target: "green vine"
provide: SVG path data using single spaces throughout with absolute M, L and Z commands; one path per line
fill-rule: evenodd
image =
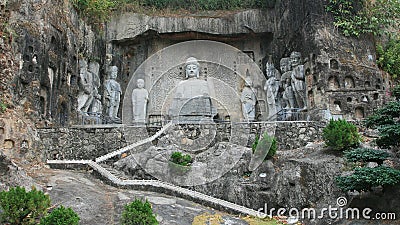
M 400 63 L 399 65 L 400 59 L 400 38 L 395 38 L 397 39 L 390 39 L 384 47 L 382 44 L 377 44 L 377 45 L 376 49 L 378 54 L 378 58 L 377 62 L 380 67 L 385 71 L 388 73 L 395 79 L 400 76 Z
M 110 18 L 111 14 L 118 3 L 117 1 L 122 1 L 120 0 L 115 1 L 111 0 L 72 0 L 72 5 L 76 8 L 80 15 L 84 17 L 88 21 L 93 24 L 98 24 L 102 23 L 106 21 Z
M 192 12 L 214 10 L 230 10 L 256 8 L 274 8 L 276 0 L 139 0 L 71 0 L 72 4 L 81 16 L 83 17 L 92 24 L 100 24 L 107 21 L 113 13 L 119 13 L 122 11 L 138 12 L 149 11 L 170 9 L 175 10 L 187 10 Z
M 355 36 L 357 37 L 362 34 L 370 33 L 375 35 L 379 35 L 383 34 L 385 30 L 391 27 L 395 29 L 399 27 L 400 11 L 400 2 L 397 0 L 377 0 L 373 1 L 369 0 L 329 0 L 325 10 L 332 13 L 334 17 L 334 25 L 341 29 L 341 30 L 345 36 Z

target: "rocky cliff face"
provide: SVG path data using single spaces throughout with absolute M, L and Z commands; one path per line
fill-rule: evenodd
M 75 111 L 77 94 L 79 89 L 79 76 L 77 63 L 79 58 L 88 58 L 100 61 L 105 58 L 101 56 L 104 51 L 104 45 L 100 36 L 93 32 L 91 27 L 85 24 L 77 15 L 68 1 L 7 1 L 4 8 L 8 14 L 8 21 L 7 25 L 13 36 L 13 46 L 10 50 L 14 57 L 14 64 L 18 66 L 13 71 L 13 80 L 9 83 L 13 102 L 17 105 L 23 105 L 28 111 L 27 115 L 31 117 L 39 127 L 48 126 L 52 124 L 66 126 L 76 119 Z
M 247 10 L 239 12 L 209 13 L 167 16 L 151 16 L 134 13 L 125 13 L 114 16 L 104 28 L 104 32 L 94 32 L 92 28 L 82 21 L 67 1 L 4 1 L 2 11 L 2 18 L 7 24 L 4 28 L 2 46 L 8 42 L 9 60 L 4 53 L 1 64 L 11 69 L 3 71 L 2 80 L 3 89 L 12 94 L 5 98 L 29 109 L 27 114 L 36 122 L 39 127 L 77 124 L 81 123 L 77 115 L 78 95 L 82 89 L 78 63 L 79 59 L 100 64 L 99 77 L 101 84 L 107 79 L 106 71 L 109 65 L 118 65 L 120 73 L 117 80 L 121 85 L 123 94 L 128 83 L 136 70 L 150 55 L 166 47 L 183 41 L 201 39 L 220 41 L 238 48 L 251 57 L 263 72 L 269 55 L 278 68 L 280 58 L 287 57 L 293 51 L 301 51 L 306 69 L 307 103 L 310 111 L 328 110 L 332 115 L 349 119 L 362 118 L 369 114 L 371 110 L 385 102 L 385 93 L 389 80 L 381 75 L 375 63 L 376 56 L 373 41 L 367 35 L 358 39 L 346 38 L 333 28 L 331 15 L 325 12 L 324 1 L 297 1 L 293 0 L 277 1 L 273 8 L 262 10 Z M 322 119 L 319 113 L 311 113 L 313 119 Z M 103 95 L 103 85 L 100 86 L 98 92 Z M 148 71 L 153 74 L 158 71 Z
M 77 61 L 82 59 L 99 63 L 100 67 L 99 77 L 103 85 L 106 78 L 107 65 L 117 65 L 120 69 L 119 83 L 124 90 L 136 69 L 152 54 L 163 48 L 186 40 L 205 39 L 223 42 L 234 46 L 249 55 L 263 71 L 266 60 L 270 54 L 275 65 L 279 65 L 279 59 L 286 57 L 293 51 L 302 52 L 306 69 L 307 99 L 313 119 L 322 119 L 318 110 L 325 110 L 338 117 L 353 118 L 362 118 L 385 101 L 385 93 L 389 80 L 382 76 L 375 63 L 376 56 L 372 40 L 368 35 L 359 39 L 345 38 L 332 27 L 332 19 L 324 10 L 325 1 L 305 0 L 278 0 L 275 7 L 266 11 L 252 10 L 222 15 L 150 16 L 135 14 L 125 14 L 114 17 L 103 34 L 98 33 L 80 19 L 67 1 L 52 0 L 48 1 L 11 1 L 1 1 L 0 60 L 0 99 L 9 105 L 6 113 L 0 115 L 0 144 L 6 154 L 18 158 L 37 160 L 44 160 L 43 152 L 38 152 L 40 140 L 34 129 L 56 126 L 67 126 L 81 123 L 77 115 L 77 101 L 81 80 Z M 342 158 L 327 154 L 319 148 L 312 147 L 280 153 L 274 162 L 268 161 L 250 175 L 247 169 L 250 154 L 245 155 L 235 168 L 220 179 L 208 185 L 198 186 L 194 189 L 253 208 L 265 207 L 264 203 L 268 203 L 268 207 L 321 207 L 334 203 L 341 194 L 333 185 L 334 177 L 340 173 Z M 3 178 L 17 170 L 6 157 L 0 156 L 0 174 Z M 118 145 L 123 143 L 121 135 L 115 135 L 104 132 L 104 137 L 119 139 Z M 53 139 L 47 143 L 58 143 L 58 137 L 46 137 Z M 98 146 L 85 146 L 94 152 Z M 21 185 L 11 181 L 9 185 Z M 101 84 L 99 92 L 104 92 Z
M 105 49 L 101 36 L 92 31 L 91 27 L 84 23 L 79 17 L 68 1 L 1 1 L 1 15 L 0 13 L 2 27 L 0 41 L 0 63 L 2 67 L 0 74 L 1 102 L 5 103 L 7 107 L 6 112 L 0 114 L 0 137 L 1 145 L 6 150 L 8 155 L 24 157 L 20 152 L 29 153 L 31 158 L 42 160 L 41 153 L 37 151 L 37 138 L 35 129 L 40 127 L 65 126 L 78 123 L 76 114 L 77 96 L 80 89 L 79 85 L 78 59 L 83 58 L 100 61 L 104 60 Z

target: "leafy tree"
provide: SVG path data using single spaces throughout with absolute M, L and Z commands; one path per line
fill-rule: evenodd
M 116 1 L 112 0 L 72 0 L 73 5 L 81 15 L 89 21 L 94 24 L 98 24 L 104 22 L 109 19 L 110 16 L 113 10 L 117 5 L 118 2 L 121 2 L 121 0 Z
M 8 191 L 4 191 L 0 192 L 0 222 L 13 224 L 14 225 L 26 225 L 37 224 L 37 220 L 44 216 L 47 212 L 47 210 L 50 206 L 50 198 L 41 191 L 39 191 L 34 188 L 27 193 L 24 187 L 9 188 L 11 189 Z
M 400 2 L 397 0 L 377 0 L 373 1 L 367 0 L 329 0 L 325 10 L 332 13 L 334 17 L 334 25 L 340 28 L 345 36 L 358 36 L 365 33 L 371 33 L 375 35 L 381 35 L 386 28 L 391 27 L 398 28 L 398 22 L 400 18 Z
M 380 167 L 370 168 L 368 167 L 356 168 L 353 174 L 348 176 L 341 176 L 336 178 L 337 183 L 339 188 L 340 188 L 344 191 L 351 191 L 355 190 L 360 191 L 369 191 L 372 187 L 394 185 L 400 182 L 400 171 L 392 168 L 383 166 L 378 166 Z
M 377 62 L 380 67 L 381 68 L 385 71 L 388 72 L 395 80 L 400 74 L 400 64 L 397 62 L 400 62 L 400 40 L 398 37 L 393 39 L 393 38 L 389 40 L 385 46 L 381 44 L 377 44 L 377 46 L 376 50 L 378 54 L 378 58 Z M 396 89 L 395 88 L 395 93 L 399 93 L 400 89 L 400 88 Z
M 388 148 L 392 147 L 396 148 L 400 146 L 400 100 L 392 101 L 388 103 L 383 107 L 378 109 L 374 114 L 370 116 L 366 119 L 365 124 L 368 128 L 377 128 L 379 132 L 379 138 L 375 141 L 379 147 Z
M 342 151 L 351 148 L 357 147 L 360 143 L 361 139 L 360 135 L 358 134 L 356 126 L 350 123 L 343 119 L 335 120 L 331 119 L 328 125 L 323 129 L 323 133 L 322 137 L 325 142 L 325 144 L 335 150 Z
M 358 148 L 356 149 L 348 150 L 344 151 L 344 156 L 348 161 L 353 162 L 377 162 L 378 164 L 382 164 L 384 160 L 390 156 L 387 152 L 381 150 L 377 150 L 368 148 Z
M 392 95 L 396 100 L 400 101 L 400 85 L 395 86 L 392 90 Z
M 158 221 L 156 219 L 155 215 L 153 214 L 151 205 L 146 199 L 145 203 L 138 199 L 135 199 L 134 201 L 129 204 L 125 205 L 124 211 L 122 212 L 121 223 L 123 225 L 158 225 Z
M 48 215 L 41 219 L 40 224 L 41 225 L 78 225 L 78 223 L 80 219 L 77 213 L 76 213 L 70 208 L 65 208 L 62 204 L 59 208 L 55 209 Z

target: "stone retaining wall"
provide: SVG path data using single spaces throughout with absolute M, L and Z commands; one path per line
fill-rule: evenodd
M 307 145 L 308 142 L 312 142 L 322 140 L 322 129 L 326 126 L 326 122 L 279 122 L 276 128 L 275 135 L 278 145 L 278 150 L 288 150 L 298 148 Z
M 82 159 L 86 160 L 93 159 L 124 147 L 130 143 L 135 142 L 156 132 L 160 127 L 147 128 L 148 133 L 143 132 L 144 127 L 127 127 L 121 126 L 117 127 L 107 126 L 109 127 L 94 126 L 80 127 L 45 129 L 39 129 L 38 131 L 42 144 L 41 148 L 44 149 L 46 159 L 69 159 L 78 160 Z M 324 122 L 278 122 L 276 127 L 275 136 L 279 146 L 278 150 L 288 150 L 304 146 L 309 142 L 321 140 L 322 130 L 326 123 Z M 219 141 L 226 141 L 230 135 L 231 130 L 229 124 L 220 124 L 217 130 L 217 139 L 222 139 Z M 264 127 L 262 123 L 256 123 L 251 125 L 251 131 L 248 146 L 250 148 L 256 133 L 261 133 Z
M 83 159 L 87 160 L 96 158 L 123 147 L 127 145 L 124 135 L 122 127 L 106 128 L 80 128 L 66 128 L 44 129 L 37 129 L 42 143 L 42 147 L 45 151 L 46 159 Z

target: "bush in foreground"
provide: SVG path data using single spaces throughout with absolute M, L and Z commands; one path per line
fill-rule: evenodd
M 348 176 L 341 176 L 336 178 L 337 185 L 344 191 L 355 191 L 353 190 L 362 191 L 370 191 L 372 187 L 382 186 L 383 187 L 390 185 L 395 185 L 400 182 L 400 171 L 392 168 L 383 166 L 372 168 L 367 167 L 357 168 L 354 171 L 354 173 Z
M 323 129 L 323 133 L 322 137 L 325 142 L 325 144 L 333 149 L 338 151 L 342 151 L 351 148 L 358 147 L 360 143 L 361 138 L 357 130 L 356 126 L 350 123 L 343 119 L 335 120 L 331 119 L 328 125 Z
M 386 152 L 382 150 L 378 150 L 366 148 L 358 148 L 356 149 L 348 150 L 344 152 L 344 155 L 347 160 L 351 162 L 364 162 L 362 163 L 369 162 L 375 162 L 379 164 L 382 164 L 384 160 L 390 156 L 389 153 Z
M 176 164 L 183 166 L 189 166 L 193 161 L 190 155 L 186 154 L 182 154 L 181 152 L 173 152 L 171 155 L 170 161 L 171 161 Z
M 44 216 L 47 212 L 47 210 L 50 206 L 50 198 L 41 191 L 39 191 L 34 188 L 27 193 L 24 187 L 9 188 L 11 189 L 8 191 L 4 191 L 0 192 L 0 221 L 3 224 L 24 225 L 37 224 L 37 221 Z
M 155 216 L 152 211 L 151 205 L 146 199 L 145 203 L 138 199 L 135 200 L 129 204 L 125 205 L 125 209 L 122 213 L 121 222 L 122 225 L 158 225 L 158 221 L 157 221 Z
M 50 214 L 45 217 L 40 221 L 40 225 L 78 225 L 78 223 L 80 219 L 78 215 L 70 208 L 66 208 L 62 205 L 58 208 L 53 210 Z

